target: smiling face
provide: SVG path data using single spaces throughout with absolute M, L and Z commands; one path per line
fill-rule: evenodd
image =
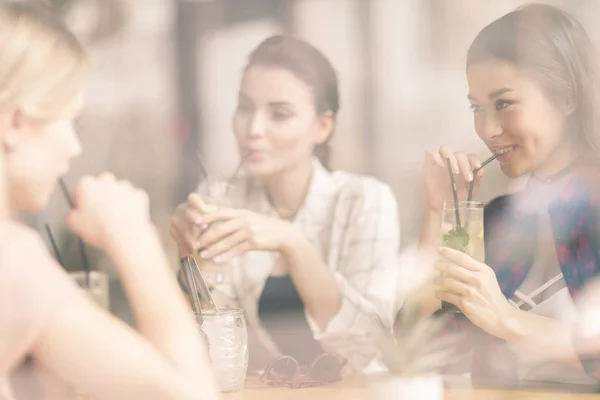
M 469 89 L 469 98 L 474 115 L 474 125 L 476 131 L 493 153 L 502 153 L 498 160 L 504 173 L 510 177 L 515 178 L 531 172 L 541 176 L 547 176 L 561 170 L 573 161 L 574 155 L 565 133 L 567 118 L 573 111 L 573 107 L 565 101 L 550 99 L 540 85 L 522 70 L 507 62 L 491 60 L 474 63 L 468 67 L 467 74 Z
M 244 166 L 247 172 L 256 176 L 266 176 L 275 174 L 299 164 L 311 162 L 315 146 L 326 141 L 332 129 L 333 117 L 332 112 L 326 112 L 320 115 L 316 111 L 315 96 L 311 87 L 288 70 L 280 67 L 253 65 L 245 71 L 239 94 L 238 105 L 233 118 L 233 128 L 238 144 L 239 150 L 245 160 Z

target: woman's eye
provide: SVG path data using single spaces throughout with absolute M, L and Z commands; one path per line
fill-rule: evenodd
M 512 102 L 504 100 L 496 100 L 495 105 L 496 109 L 499 110 L 503 109 L 507 107 L 512 104 Z
M 476 113 L 480 111 L 480 109 L 479 105 L 474 104 L 470 104 L 470 108 L 472 111 L 472 112 Z
M 240 112 L 250 112 L 252 107 L 250 105 L 243 103 L 238 103 L 237 110 Z
M 280 121 L 288 119 L 291 116 L 290 113 L 282 111 L 274 111 L 272 114 L 274 120 L 276 120 Z

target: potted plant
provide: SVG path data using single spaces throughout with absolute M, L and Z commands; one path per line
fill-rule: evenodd
M 444 395 L 443 382 L 441 372 L 456 360 L 457 354 L 458 336 L 442 333 L 450 316 L 445 315 L 421 318 L 415 310 L 405 307 L 398 314 L 395 321 L 393 332 L 385 335 L 378 341 L 381 354 L 381 362 L 388 368 L 386 373 L 373 379 L 371 385 L 371 392 L 375 400 L 400 399 L 442 400 Z

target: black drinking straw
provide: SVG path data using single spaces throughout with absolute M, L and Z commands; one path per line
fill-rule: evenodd
M 458 199 L 458 194 L 457 189 L 456 182 L 454 178 L 454 174 L 450 158 L 446 158 L 446 163 L 450 179 L 453 196 L 454 202 L 454 206 L 456 222 L 457 227 L 461 227 L 460 213 Z M 458 307 L 448 302 L 442 301 L 441 304 L 441 310 L 445 312 L 458 312 Z
M 229 183 L 232 184 L 238 176 L 242 169 L 242 168 L 248 157 L 248 155 L 242 155 L 240 159 L 239 163 L 234 173 L 229 180 Z
M 74 207 L 74 203 L 73 201 L 70 193 L 63 178 L 59 178 L 59 184 L 61 188 L 64 197 L 72 210 Z
M 447 158 L 446 161 L 447 167 L 449 174 L 452 189 L 454 202 L 455 214 L 456 219 L 456 223 L 458 227 L 461 227 L 461 223 L 460 216 L 458 200 L 458 194 L 452 166 L 450 158 Z
M 199 151 L 196 154 L 196 159 L 200 168 L 200 170 L 203 176 L 203 179 L 205 179 L 209 180 L 209 176 L 207 171 L 202 161 L 202 157 Z
M 86 250 L 85 245 L 82 240 L 78 236 L 78 242 L 82 265 L 85 277 L 85 286 L 90 288 L 90 264 L 88 259 Z M 72 210 L 75 206 L 72 197 L 69 191 L 63 178 L 61 177 L 59 180 L 59 184 L 61 188 L 64 197 Z
M 247 155 L 242 155 L 240 161 L 233 174 L 227 181 L 228 186 L 225 190 L 225 194 L 229 191 L 229 186 L 233 184 L 241 171 L 244 164 L 247 158 Z M 206 169 L 202 162 L 202 157 L 199 151 L 198 153 L 197 151 L 196 156 L 197 161 L 204 179 L 208 180 L 210 185 L 210 178 Z
M 65 265 L 57 245 L 51 230 L 49 224 L 45 224 L 45 229 L 50 241 L 57 260 L 61 266 L 65 267 Z
M 492 156 L 483 162 L 481 166 L 478 168 L 473 169 L 472 173 L 473 177 L 473 178 L 469 184 L 467 201 L 472 201 L 472 197 L 473 193 L 474 185 L 475 178 L 478 172 L 491 162 L 497 158 L 497 157 L 501 154 L 497 153 Z
M 228 181 L 228 185 L 225 190 L 226 195 L 229 190 L 230 186 L 233 185 L 240 172 L 241 172 L 244 164 L 247 158 L 247 155 L 243 155 L 241 158 L 239 163 L 236 169 L 233 174 Z

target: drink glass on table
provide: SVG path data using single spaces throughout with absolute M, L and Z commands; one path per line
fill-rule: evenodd
M 201 314 L 196 314 L 196 319 L 199 330 L 204 334 L 208 344 L 209 355 L 220 386 L 221 392 L 232 392 L 241 391 L 244 387 L 244 382 L 246 377 L 249 357 L 248 348 L 248 336 L 246 323 L 243 309 L 219 309 L 219 311 L 213 310 L 205 311 Z
M 484 232 L 484 218 L 483 214 L 484 206 L 482 202 L 470 201 L 462 201 L 456 202 L 446 200 L 444 204 L 442 224 L 442 233 L 441 242 L 442 246 L 449 247 L 467 254 L 476 260 L 481 262 L 485 262 Z M 460 313 L 460 311 L 455 305 L 446 302 L 442 302 L 442 310 L 448 312 Z M 457 221 L 457 213 L 459 217 L 459 221 Z

